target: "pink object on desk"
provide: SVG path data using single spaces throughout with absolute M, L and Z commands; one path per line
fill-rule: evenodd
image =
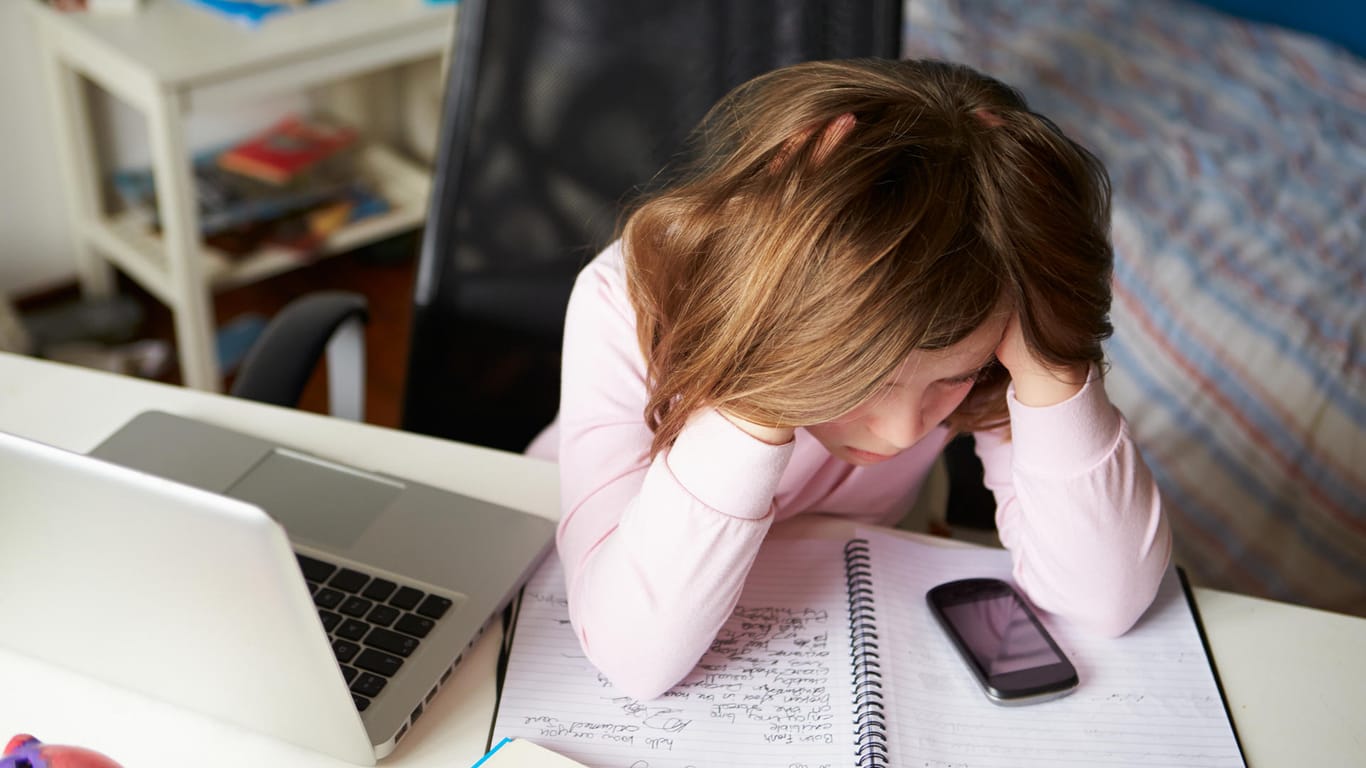
M 0 768 L 121 768 L 118 764 L 102 754 L 80 747 L 57 745 L 45 745 L 33 736 L 21 733 L 10 740 L 0 761 Z

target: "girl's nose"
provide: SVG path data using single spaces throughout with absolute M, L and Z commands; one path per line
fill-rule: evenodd
M 898 451 L 908 448 L 916 443 L 923 435 L 923 423 L 922 398 L 901 390 L 896 390 L 878 403 L 870 417 L 869 429 L 877 437 Z

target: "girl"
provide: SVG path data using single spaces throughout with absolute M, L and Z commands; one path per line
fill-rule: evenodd
M 974 431 L 987 485 L 996 495 L 999 537 L 1013 555 L 1014 578 L 1037 605 L 1108 634 L 1123 634 L 1150 604 L 1167 564 L 1171 539 L 1154 484 L 1098 374 L 1110 298 L 1109 186 L 1101 164 L 1001 83 L 963 67 L 939 62 L 869 60 L 806 63 L 769 73 L 737 88 L 712 110 L 696 131 L 696 163 L 683 178 L 636 207 L 620 238 L 580 273 L 566 317 L 560 416 L 528 452 L 560 461 L 563 517 L 556 542 L 567 573 L 570 615 L 587 657 L 623 692 L 645 700 L 663 693 L 690 672 L 734 608 L 748 571 L 772 523 L 807 512 L 830 513 L 866 523 L 892 524 L 908 510 L 936 456 L 955 432 Z

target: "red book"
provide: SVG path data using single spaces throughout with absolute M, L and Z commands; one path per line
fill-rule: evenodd
M 283 185 L 355 144 L 359 133 L 353 128 L 323 121 L 289 117 L 263 133 L 224 152 L 218 159 L 219 167 L 277 185 Z

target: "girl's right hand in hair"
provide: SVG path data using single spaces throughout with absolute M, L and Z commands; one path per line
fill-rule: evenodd
M 996 357 L 1008 371 L 1013 382 L 1017 401 L 1030 407 L 1046 407 L 1060 403 L 1076 395 L 1086 383 L 1090 369 L 1086 364 L 1069 367 L 1057 367 L 1044 362 L 1027 343 L 1017 314 L 1012 314 L 1008 323 L 1003 337 L 996 350 Z
M 758 424 L 742 418 L 724 409 L 717 408 L 718 412 L 735 426 L 758 440 L 771 445 L 783 445 L 793 440 L 795 431 L 794 427 L 771 427 Z

